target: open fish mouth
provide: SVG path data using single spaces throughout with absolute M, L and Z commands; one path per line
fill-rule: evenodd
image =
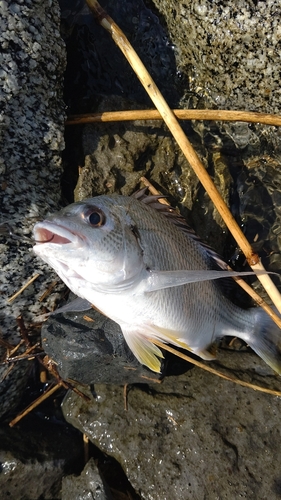
M 34 240 L 37 245 L 47 244 L 49 243 L 58 245 L 77 244 L 80 238 L 64 227 L 53 223 L 45 222 L 43 223 L 37 223 L 34 228 Z

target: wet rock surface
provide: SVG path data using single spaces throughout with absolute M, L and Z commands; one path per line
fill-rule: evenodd
M 71 470 L 79 472 L 83 469 L 83 454 L 82 437 L 79 432 L 75 432 L 70 426 L 67 430 L 65 425 L 56 425 L 46 421 L 43 426 L 39 418 L 29 417 L 15 428 L 11 429 L 3 423 L 0 427 L 0 486 L 2 499 L 33 500 L 43 499 L 52 500 L 61 498 L 61 478 Z
M 93 309 L 85 314 L 75 314 L 59 315 L 49 319 L 42 327 L 42 345 L 46 354 L 56 362 L 60 375 L 64 379 L 71 379 L 86 384 L 102 383 L 111 384 L 122 384 L 144 382 L 149 378 L 151 383 L 159 381 L 160 375 L 153 373 L 138 362 L 128 347 L 125 341 L 119 325 Z
M 198 368 L 194 368 L 181 375 L 165 378 L 162 384 L 151 386 L 131 386 L 128 391 L 128 411 L 124 411 L 123 389 L 119 387 L 100 385 L 95 386 L 96 395 L 91 404 L 84 402 L 75 395 L 68 393 L 63 403 L 63 412 L 68 422 L 84 432 L 97 447 L 120 463 L 135 491 L 142 499 L 159 500 L 205 498 L 211 499 L 224 498 L 280 498 L 280 429 L 278 423 L 280 408 L 279 398 L 251 390 L 221 379 Z M 255 355 L 245 352 L 219 352 L 220 363 L 210 365 L 223 369 L 226 365 L 237 376 L 251 382 L 280 389 L 280 382 Z
M 66 419 L 88 435 L 98 449 L 121 465 L 131 484 L 130 498 L 147 500 L 201 498 L 281 498 L 279 417 L 280 398 L 252 391 L 221 380 L 196 368 L 189 371 L 174 360 L 172 372 L 178 375 L 165 378 L 163 383 L 131 385 L 128 392 L 128 412 L 124 410 L 123 387 L 97 384 L 110 380 L 110 371 L 101 372 L 97 357 L 92 371 L 79 341 L 80 331 L 69 315 L 52 319 L 45 325 L 46 341 L 64 376 L 75 375 L 95 383 L 91 406 L 74 394 L 68 394 L 63 406 Z M 280 106 L 279 80 L 274 77 L 280 68 L 278 19 L 280 7 L 275 1 L 227 4 L 220 2 L 180 3 L 155 0 L 162 22 L 140 1 L 107 2 L 102 4 L 125 31 L 171 105 L 212 106 L 277 111 Z M 1 206 L 3 213 L 29 234 L 34 218 L 56 210 L 60 199 L 60 152 L 63 146 L 62 134 L 64 105 L 61 99 L 64 50 L 58 31 L 59 16 L 56 2 L 44 6 L 19 2 L 2 2 L 5 28 L 0 37 L 10 54 L 3 67 L 4 124 L 1 129 L 4 161 Z M 130 194 L 138 185 L 138 177 L 146 174 L 162 191 L 170 193 L 199 235 L 227 257 L 231 257 L 235 248 L 229 241 L 223 224 L 165 127 L 160 122 L 92 126 L 67 130 L 67 139 L 73 142 L 64 176 L 64 195 L 71 202 L 80 169 L 80 176 L 75 193 L 76 199 L 112 191 Z M 198 122 L 184 126 L 197 151 L 247 234 L 264 256 L 271 269 L 280 270 L 280 133 L 273 128 L 243 124 L 222 125 Z M 67 1 L 68 16 L 73 17 L 65 98 L 71 112 L 153 107 L 107 33 L 87 17 L 78 18 Z M 90 463 L 75 486 L 67 477 L 60 492 L 62 474 L 80 473 L 67 465 L 73 459 L 82 465 L 72 439 L 64 438 L 54 428 L 49 436 L 36 434 L 34 425 L 32 433 L 39 446 L 31 438 L 26 447 L 22 445 L 20 431 L 0 430 L 2 471 L 0 475 L 1 493 L 8 498 L 61 498 L 62 493 L 76 500 L 84 486 L 92 497 L 100 484 Z M 14 335 L 8 339 L 19 340 L 15 317 L 24 309 L 27 321 L 38 311 L 37 300 L 55 276 L 40 262 L 41 277 L 8 310 L 6 300 L 35 270 L 24 243 L 1 244 L 2 267 L 7 277 L 1 287 L 5 317 L 1 318 L 1 329 Z M 280 382 L 255 355 L 243 351 L 219 354 L 219 359 L 237 376 L 264 386 L 280 389 Z M 7 386 L 0 385 L 1 410 L 5 413 L 15 405 L 25 381 L 29 366 L 19 365 L 19 372 L 12 370 Z M 119 354 L 122 367 L 128 353 L 122 341 L 117 347 L 112 338 L 107 344 L 113 375 L 117 383 L 125 382 L 114 364 Z M 67 347 L 59 341 L 56 349 L 55 334 L 63 336 L 66 322 L 73 328 Z M 109 355 L 101 347 L 99 334 L 95 354 Z M 55 293 L 47 304 L 50 310 L 59 295 Z M 34 474 L 30 468 L 39 455 L 38 468 Z M 28 221 L 16 220 L 18 214 L 28 214 Z M 81 319 L 83 333 L 90 326 Z M 54 449 L 41 445 L 51 440 Z M 13 437 L 6 447 L 6 433 Z M 81 137 L 79 146 L 72 138 Z M 1 348 L 1 359 L 5 357 L 5 350 Z M 57 448 L 62 444 L 65 448 L 63 453 Z M 164 30 L 165 21 L 171 33 Z
M 178 205 L 190 224 L 202 238 L 219 251 L 225 246 L 226 234 L 224 223 L 201 186 L 195 174 L 189 165 L 180 149 L 163 123 L 156 121 L 137 121 L 129 124 L 114 124 L 88 125 L 84 127 L 82 138 L 82 144 L 84 159 L 84 166 L 80 169 L 80 173 L 74 193 L 76 201 L 100 194 L 115 193 L 130 195 L 139 188 L 141 176 L 147 177 L 163 194 L 167 194 L 171 204 Z M 185 129 L 196 148 L 197 153 L 204 164 L 214 178 L 217 187 L 228 204 L 231 197 L 231 188 L 234 180 L 229 170 L 230 158 L 219 151 L 208 151 L 203 141 L 192 131 L 190 127 L 186 125 Z M 117 105 L 117 98 L 103 100 L 99 109 L 114 109 Z M 127 109 L 134 105 L 127 103 Z M 123 107 L 126 102 L 122 101 Z
M 68 476 L 62 479 L 62 500 L 68 500 L 72 499 L 87 500 L 90 498 L 93 500 L 113 500 L 113 497 L 109 488 L 101 476 L 94 460 L 90 459 L 86 465 L 80 476 Z

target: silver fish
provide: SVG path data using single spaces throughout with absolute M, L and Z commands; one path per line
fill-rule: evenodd
M 226 335 L 240 337 L 276 371 L 281 373 L 280 330 L 261 308 L 244 310 L 236 306 L 224 296 L 215 278 L 248 273 L 230 273 L 224 270 L 214 270 L 214 264 L 225 270 L 226 265 L 216 254 L 198 240 L 182 219 L 173 209 L 165 207 L 154 197 L 140 194 L 133 198 L 117 195 L 96 197 L 72 204 L 34 226 L 35 253 L 50 265 L 73 292 L 119 324 L 129 347 L 140 362 L 156 372 L 160 372 L 162 353 L 153 342 L 154 338 L 186 349 L 207 360 L 214 359 L 208 349 L 214 341 Z

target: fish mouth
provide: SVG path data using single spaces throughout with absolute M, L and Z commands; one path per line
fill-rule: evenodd
M 54 223 L 46 222 L 38 223 L 34 226 L 33 234 L 36 246 L 50 243 L 51 244 L 62 245 L 73 244 L 77 244 L 79 240 L 79 237 L 68 229 L 62 226 L 58 225 Z

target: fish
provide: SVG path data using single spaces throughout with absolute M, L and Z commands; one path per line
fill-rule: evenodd
M 78 299 L 76 310 L 88 309 L 91 305 L 120 325 L 127 344 L 139 362 L 155 372 L 161 372 L 163 353 L 152 341 L 159 340 L 187 350 L 206 360 L 213 360 L 212 345 L 224 336 L 238 337 L 244 341 L 277 373 L 281 374 L 280 330 L 266 313 L 259 307 L 244 309 L 232 303 L 223 291 L 222 278 L 253 273 L 228 271 L 226 263 L 210 248 L 197 237 L 180 214 L 173 208 L 160 203 L 159 196 L 147 195 L 143 189 L 131 196 L 114 195 L 101 195 L 71 204 L 60 211 L 35 224 L 33 231 L 35 242 L 33 249 L 36 255 L 49 264 Z

